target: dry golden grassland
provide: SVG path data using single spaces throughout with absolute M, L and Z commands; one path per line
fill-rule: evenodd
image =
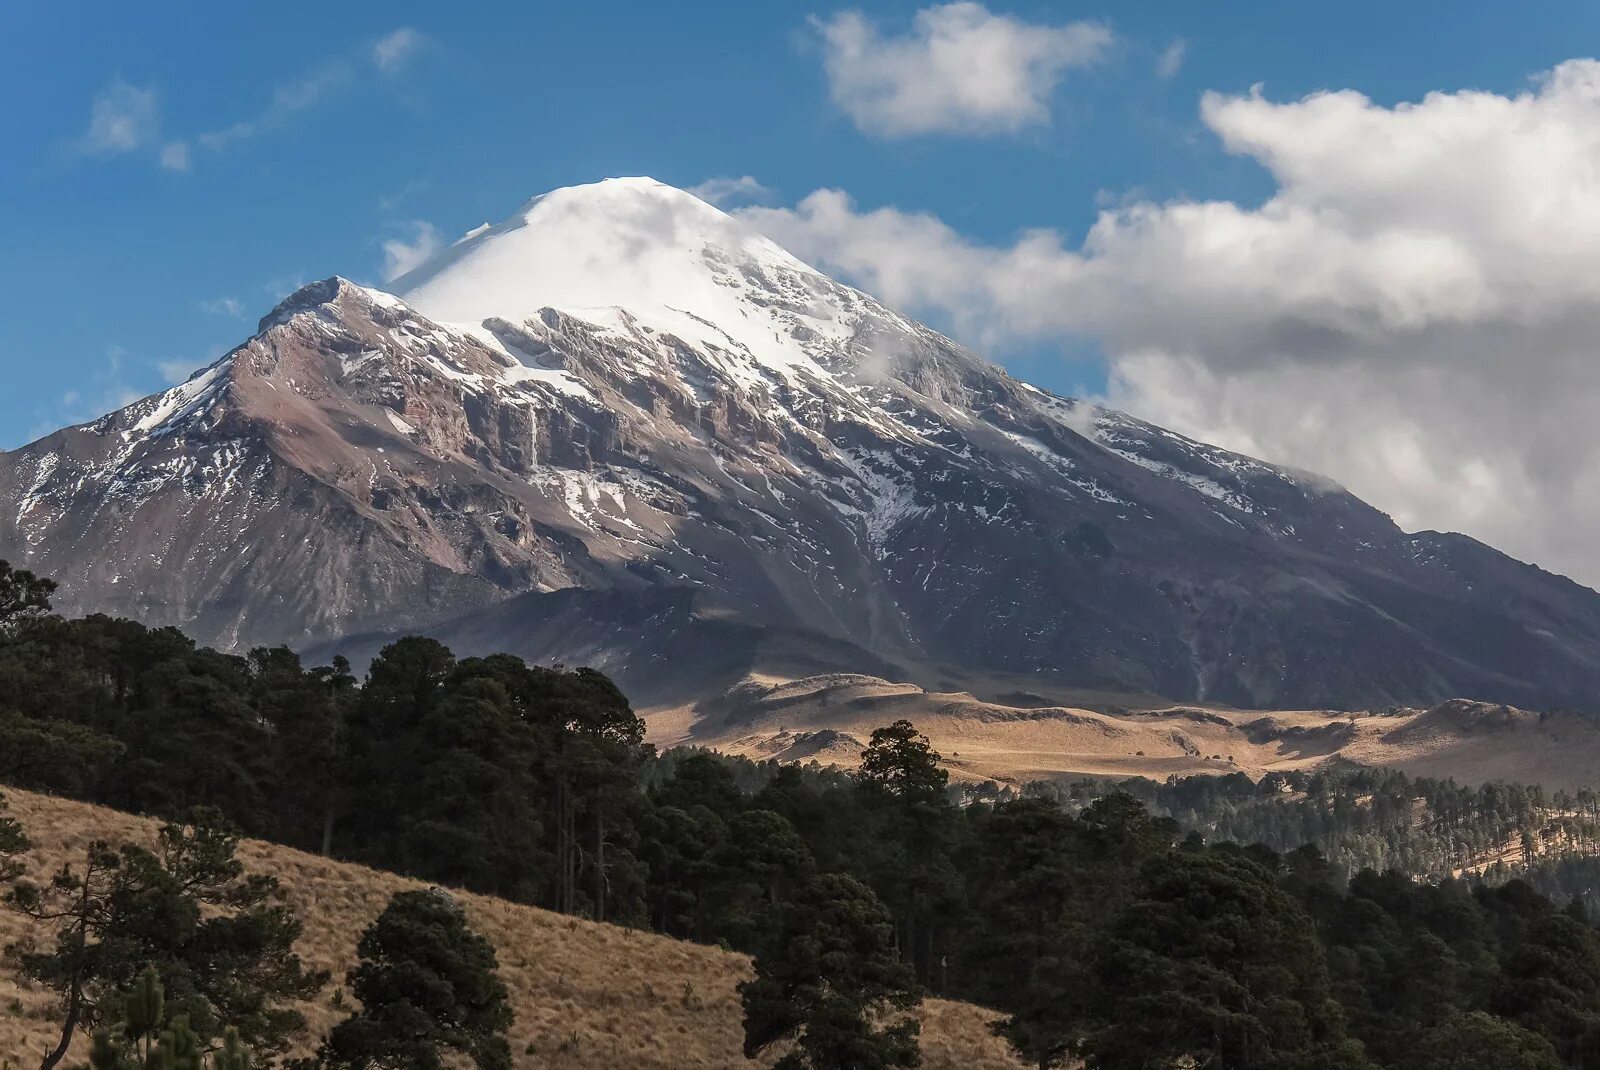
M 517 1018 L 510 1037 L 517 1067 L 620 1070 L 624 1068 L 745 1067 L 736 984 L 750 973 L 748 958 L 714 948 L 564 916 L 487 897 L 460 893 L 472 925 L 493 942 Z M 256 841 L 246 841 L 240 856 L 253 871 L 274 874 L 307 926 L 298 950 L 310 965 L 331 970 L 335 978 L 317 1002 L 305 1008 L 309 1022 L 306 1050 L 344 1013 L 333 1008 L 335 992 L 352 962 L 357 938 L 395 892 L 418 885 L 401 877 Z M 90 840 L 151 842 L 157 823 L 117 811 L 7 789 L 10 809 L 35 843 L 28 860 L 33 874 L 42 878 L 68 860 L 76 862 Z M 985 1028 L 991 1013 L 966 1004 L 928 1001 L 922 1009 L 924 1065 L 932 1070 L 1012 1070 L 1021 1066 Z M 26 1070 L 56 1034 L 51 993 L 21 982 L 9 966 L 0 966 L 0 1052 Z M 0 947 L 41 937 L 24 918 L 0 910 Z M 86 1042 L 78 1041 L 67 1063 L 85 1058 Z
M 1600 785 L 1600 723 L 1577 714 L 1546 714 L 1467 700 L 1451 700 L 1429 709 L 1353 713 L 1325 710 L 1241 710 L 1212 706 L 1166 706 L 1105 712 L 1070 706 L 1010 706 L 957 692 L 938 692 L 858 674 L 833 674 L 793 680 L 752 676 L 715 703 L 643 711 L 651 742 L 661 748 L 690 743 L 745 757 L 854 767 L 873 729 L 900 718 L 910 719 L 941 753 L 953 779 L 973 783 L 990 779 L 1017 784 L 1063 776 L 1138 777 L 1160 780 L 1176 775 L 1244 773 L 1255 779 L 1274 771 L 1308 770 L 1337 760 L 1395 768 L 1415 776 L 1450 778 L 1470 785 L 1502 780 L 1571 791 Z

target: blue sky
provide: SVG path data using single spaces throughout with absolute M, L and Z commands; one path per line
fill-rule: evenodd
M 1561 62 L 1596 53 L 1600 7 L 1552 1 L 1534 9 L 1485 4 L 989 3 L 982 15 L 1049 32 L 1083 24 L 1107 32 L 1091 59 L 1056 63 L 1022 119 L 890 129 L 843 101 L 825 33 L 852 9 L 877 43 L 911 40 L 921 4 L 323 4 L 113 4 L 59 2 L 12 6 L 0 19 L 0 360 L 0 449 L 153 391 L 247 337 L 256 319 L 298 283 L 336 273 L 381 285 L 387 241 L 414 242 L 424 223 L 448 239 L 548 189 L 612 175 L 647 174 L 686 188 L 718 176 L 755 176 L 780 210 L 823 188 L 847 191 L 856 212 L 883 208 L 936 221 L 967 251 L 1006 251 L 1032 228 L 1049 228 L 1070 252 L 1102 211 L 1123 204 L 1209 203 L 1250 214 L 1289 180 L 1273 164 L 1288 134 L 1276 128 L 1250 150 L 1229 152 L 1199 103 L 1206 90 L 1244 101 L 1255 84 L 1278 116 L 1317 90 L 1359 89 L 1376 117 L 1404 121 L 1402 102 L 1475 89 L 1512 99 Z M 1418 462 L 1433 485 L 1383 488 L 1376 473 L 1403 470 L 1412 442 L 1377 460 L 1337 453 L 1337 412 L 1316 424 L 1277 429 L 1244 416 L 1213 426 L 1183 406 L 1187 385 L 1159 397 L 1142 382 L 1138 330 L 1087 323 L 1057 330 L 983 331 L 932 290 L 888 297 L 986 347 L 1020 374 L 1061 391 L 1107 392 L 1193 433 L 1332 472 L 1411 522 L 1467 527 L 1508 503 L 1489 495 L 1464 514 L 1405 513 L 1406 502 L 1459 501 L 1467 488 L 1516 483 L 1518 469 L 1477 473 L 1456 453 Z M 870 284 L 875 264 L 808 247 L 799 251 Z M 1240 348 L 1287 336 L 1272 324 L 1231 324 Z M 1236 375 L 1196 343 L 1206 386 Z M 1321 351 L 1283 354 L 1280 369 L 1327 360 Z M 1189 328 L 1180 323 L 1156 341 L 1179 350 Z M 1394 387 L 1397 407 L 1415 400 L 1414 384 Z M 1571 94 L 1540 108 L 1571 115 Z M 1145 288 L 1139 299 L 1160 309 L 1165 292 Z M 1593 472 L 1564 473 L 1566 492 Z M 1560 551 L 1530 548 L 1526 556 L 1559 560 Z M 1367 155 L 1358 136 L 1344 155 Z M 1365 348 L 1348 359 L 1376 366 Z
M 1108 195 L 1262 197 L 1269 188 L 1255 163 L 1226 155 L 1195 119 L 1201 90 L 1241 91 L 1260 81 L 1274 97 L 1353 85 L 1379 101 L 1407 99 L 1441 86 L 1513 90 L 1600 30 L 1594 5 L 1548 3 L 1537 21 L 1486 5 L 1323 5 L 1150 3 L 1138 5 L 1013 4 L 991 9 L 1034 22 L 1103 21 L 1118 38 L 1101 64 L 1063 74 L 1048 124 L 981 140 L 933 135 L 883 139 L 864 135 L 830 99 L 810 15 L 831 16 L 839 8 L 781 4 L 267 4 L 213 5 L 64 3 L 13 7 L 0 38 L 0 213 L 0 349 L 9 385 L 0 395 L 0 446 L 8 447 L 163 385 L 175 368 L 196 366 L 245 337 L 254 321 L 296 283 L 335 273 L 379 281 L 385 239 L 412 240 L 419 219 L 452 236 L 551 187 L 639 172 L 685 187 L 717 175 L 754 175 L 786 202 L 819 187 L 844 187 L 861 203 L 931 212 L 977 240 L 1003 240 L 1025 227 L 1050 226 L 1078 236 Z M 118 83 L 154 95 L 155 126 L 148 143 L 122 153 L 85 147 L 94 99 Z M 1093 343 L 1003 346 L 1018 372 L 1060 389 L 1102 385 Z M 919 5 L 886 2 L 860 8 L 887 33 L 904 32 Z M 419 43 L 384 71 L 372 56 L 375 43 L 404 27 Z M 239 123 L 260 124 L 253 134 L 209 150 L 196 139 Z M 188 170 L 161 166 L 161 144 L 186 143 Z M 1165 77 L 1156 68 L 1173 42 L 1182 42 L 1182 65 Z M 308 98 L 273 114 L 275 93 Z

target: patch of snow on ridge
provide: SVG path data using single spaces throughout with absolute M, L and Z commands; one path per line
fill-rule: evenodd
M 19 497 L 16 522 L 20 527 L 30 516 L 36 507 L 48 500 L 44 492 L 52 477 L 60 466 L 60 456 L 52 450 L 38 459 L 29 488 Z M 30 544 L 37 543 L 37 536 L 29 531 L 27 536 Z
M 1206 477 L 1180 469 L 1173 465 L 1151 459 L 1130 451 L 1106 445 L 1108 451 L 1154 473 L 1184 484 L 1205 496 L 1243 512 L 1253 514 L 1258 511 L 1250 500 Z
M 507 343 L 485 326 L 474 324 L 442 324 L 446 329 L 470 336 L 504 358 L 508 364 L 499 376 L 500 384 L 511 387 L 530 382 L 543 384 L 563 394 L 599 406 L 599 400 L 580 379 L 565 370 L 542 367 L 526 353 Z
M 397 310 L 406 310 L 405 303 L 393 295 L 386 292 L 366 287 L 355 287 L 362 292 L 370 302 L 377 306 Z
M 915 482 L 890 451 L 857 448 L 838 452 L 837 456 L 851 471 L 866 505 L 864 509 L 829 496 L 827 500 L 838 511 L 854 518 L 860 523 L 869 545 L 881 560 L 885 555 L 884 545 L 898 525 L 912 518 L 929 512 L 929 506 L 918 504 Z
M 565 395 L 581 399 L 598 406 L 598 400 L 582 382 L 568 372 L 519 364 L 518 366 L 506 369 L 499 378 L 502 383 L 510 385 L 532 382 L 544 384 Z
M 154 408 L 131 427 L 131 434 L 163 433 L 174 429 L 180 421 L 200 410 L 227 381 L 225 375 L 232 364 L 232 357 L 220 361 L 198 373 L 186 382 L 161 394 Z
M 1119 496 L 1090 477 L 1077 474 L 1077 465 L 1069 458 L 1063 457 L 1043 442 L 1025 435 L 997 428 L 1003 436 L 1028 452 L 1062 476 L 1066 483 L 1086 493 L 1092 499 L 1106 504 L 1130 508 L 1134 503 Z

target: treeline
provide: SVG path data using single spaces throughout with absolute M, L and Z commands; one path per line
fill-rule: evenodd
M 1392 769 L 1343 766 L 1324 770 L 1272 773 L 1255 782 L 1241 774 L 1174 778 L 1162 783 L 1138 778 L 1117 782 L 1089 780 L 1028 785 L 1023 794 L 1056 798 L 1073 810 L 1116 791 L 1135 796 L 1156 813 L 1173 818 L 1184 831 L 1200 833 L 1210 840 L 1263 844 L 1283 853 L 1308 844 L 1317 847 L 1339 873 L 1395 869 L 1425 880 L 1460 877 L 1500 884 L 1514 875 L 1563 900 L 1579 896 L 1589 907 L 1600 907 L 1600 794 L 1588 789 L 1548 793 L 1537 785 L 1495 783 L 1467 787 L 1448 780 L 1414 777 Z
M 1352 866 L 1304 844 L 1308 785 L 1274 785 L 1279 800 L 1254 815 L 1243 784 L 1224 780 L 1115 791 L 1035 788 L 1027 798 L 960 802 L 926 739 L 905 721 L 875 731 L 856 773 L 734 761 L 695 751 L 654 756 L 626 699 L 598 672 L 529 666 L 513 657 L 457 659 L 433 640 L 410 638 L 385 649 L 359 681 L 344 664 L 308 668 L 284 648 L 233 656 L 198 648 L 178 632 L 96 617 L 66 621 L 47 614 L 48 585 L 0 572 L 0 781 L 149 813 L 177 816 L 203 805 L 248 833 L 427 879 L 754 953 L 757 978 L 743 989 L 748 1053 L 792 1049 L 786 1066 L 914 1066 L 917 1034 L 906 1013 L 924 992 L 977 1001 L 1003 1013 L 1002 1035 L 1036 1065 L 1290 1067 L 1550 1067 L 1592 1065 L 1600 1058 L 1600 940 L 1580 904 L 1557 904 L 1526 883 L 1415 882 L 1406 872 Z M 1370 820 L 1372 791 L 1325 792 L 1330 830 Z M 1462 828 L 1486 819 L 1471 804 L 1451 811 Z M 1228 834 L 1268 843 L 1247 848 L 1220 841 Z

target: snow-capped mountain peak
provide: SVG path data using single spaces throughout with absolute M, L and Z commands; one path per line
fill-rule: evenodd
M 425 629 L 516 597 L 573 607 L 555 592 L 589 591 L 615 615 L 583 659 L 629 666 L 631 686 L 648 687 L 651 660 L 704 654 L 675 645 L 685 606 L 748 630 L 804 628 L 807 651 L 834 643 L 831 667 L 857 671 L 863 658 L 984 674 L 1009 673 L 1247 704 L 1419 701 L 1466 693 L 1529 705 L 1600 690 L 1600 597 L 1455 538 L 1401 533 L 1383 514 L 1326 485 L 1019 382 L 949 339 L 816 272 L 744 224 L 682 191 L 645 179 L 619 179 L 547 193 L 502 223 L 476 231 L 382 293 L 336 277 L 301 288 L 264 317 L 256 334 L 187 383 L 0 457 L 0 556 L 66 580 L 61 604 L 177 624 L 220 644 L 324 640 L 376 628 Z
M 842 354 L 861 330 L 863 318 L 898 319 L 858 292 L 836 284 L 742 222 L 686 192 L 648 178 L 617 178 L 561 189 L 536 197 L 503 223 L 475 231 L 390 286 L 405 301 L 437 322 L 478 326 L 494 319 L 520 325 L 537 318 L 546 307 L 618 334 L 659 332 L 783 376 L 823 373 L 818 361 Z

